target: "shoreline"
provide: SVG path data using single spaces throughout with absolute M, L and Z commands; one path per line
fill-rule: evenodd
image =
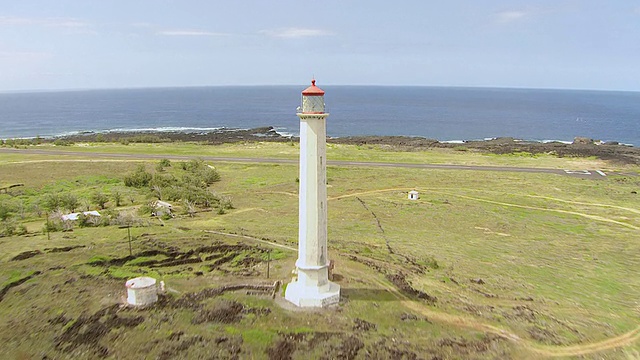
M 566 141 L 535 141 L 523 140 L 507 137 L 479 140 L 442 141 L 421 137 L 398 136 L 350 136 L 344 137 L 327 138 L 327 143 L 366 146 L 381 146 L 391 151 L 418 151 L 433 148 L 442 148 L 460 151 L 475 151 L 498 154 L 551 154 L 561 157 L 589 157 L 594 156 L 604 160 L 609 160 L 624 164 L 640 165 L 640 148 L 614 142 L 603 143 L 592 139 L 577 137 L 570 143 Z M 31 145 L 41 143 L 52 143 L 62 145 L 78 142 L 119 142 L 124 144 L 135 143 L 198 142 L 211 145 L 242 142 L 299 142 L 299 137 L 280 134 L 273 126 L 248 129 L 215 128 L 191 132 L 187 129 L 173 130 L 144 129 L 127 131 L 85 132 L 48 138 L 10 139 L 4 141 L 4 146 L 21 145 Z

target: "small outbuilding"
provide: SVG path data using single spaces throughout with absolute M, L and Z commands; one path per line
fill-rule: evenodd
M 160 217 L 161 216 L 168 215 L 173 216 L 172 208 L 172 204 L 160 200 L 156 200 L 152 205 L 152 215 Z
M 413 191 L 409 191 L 408 195 L 408 199 L 411 200 L 418 200 L 419 198 L 419 192 L 415 190 L 411 190 Z
M 136 306 L 145 306 L 157 302 L 158 296 L 158 291 L 156 283 L 156 279 L 149 277 L 139 277 L 128 280 L 125 284 L 127 291 L 127 303 Z
M 64 221 L 77 221 L 81 213 L 69 213 L 71 214 L 63 215 L 62 214 L 61 219 Z M 99 212 L 94 210 L 95 211 L 88 211 L 82 212 L 82 214 L 86 217 L 100 217 L 101 215 Z

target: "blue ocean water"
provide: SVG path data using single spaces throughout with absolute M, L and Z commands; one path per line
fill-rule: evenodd
M 327 124 L 328 135 L 335 137 L 355 135 L 397 135 L 420 136 L 444 141 L 481 139 L 506 136 L 527 140 L 550 140 L 571 141 L 577 136 L 640 145 L 640 92 L 626 92 L 485 88 L 345 86 L 320 86 L 326 91 L 325 100 L 330 115 Z M 295 112 L 300 100 L 300 93 L 307 86 L 210 87 L 100 90 L 21 93 L 0 93 L 0 138 L 51 136 L 87 131 L 134 130 L 189 130 L 196 131 L 217 128 L 247 128 L 273 126 L 282 133 L 297 134 L 299 125 Z

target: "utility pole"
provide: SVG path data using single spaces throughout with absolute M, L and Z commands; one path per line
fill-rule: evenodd
M 120 226 L 118 227 L 122 229 L 126 227 L 127 229 L 128 237 L 129 251 L 131 257 L 132 255 L 132 246 L 131 239 L 130 228 L 131 224 L 127 224 L 127 225 Z
M 132 248 L 131 239 L 130 228 L 130 224 L 128 224 L 127 227 L 128 236 L 129 248 L 130 256 L 132 256 Z
M 267 261 L 267 279 L 269 279 L 270 275 L 270 254 L 271 250 L 269 248 L 267 251 L 268 258 Z
M 47 236 L 47 240 L 50 241 L 50 227 L 49 218 L 49 214 L 50 213 L 46 212 L 46 226 Z

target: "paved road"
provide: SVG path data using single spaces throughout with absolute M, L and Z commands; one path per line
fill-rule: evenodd
M 494 166 L 455 165 L 449 164 L 420 164 L 373 162 L 343 161 L 329 160 L 326 165 L 339 166 L 386 167 L 403 168 L 434 169 L 510 172 L 545 173 L 571 176 L 583 178 L 598 179 L 605 179 L 607 175 L 602 170 L 568 169 L 533 168 L 519 167 Z M 11 153 L 45 155 L 58 156 L 76 156 L 102 158 L 150 159 L 156 159 L 187 160 L 196 158 L 200 158 L 207 161 L 223 162 L 260 163 L 283 164 L 298 164 L 298 159 L 256 158 L 224 157 L 214 156 L 184 156 L 178 155 L 144 154 L 102 153 L 58 150 L 28 149 L 0 148 L 0 153 Z

